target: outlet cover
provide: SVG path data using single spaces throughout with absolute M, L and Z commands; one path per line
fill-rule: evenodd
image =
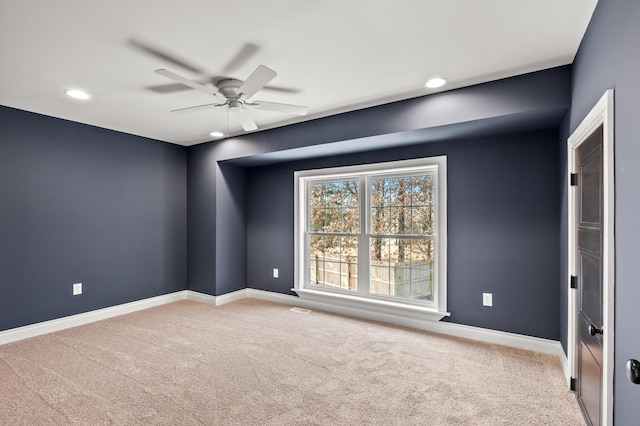
M 73 295 L 78 295 L 82 294 L 82 283 L 77 283 L 73 284 Z
M 483 293 L 483 306 L 493 306 L 492 303 L 492 293 Z
M 279 270 L 276 268 L 274 268 L 273 271 L 273 278 L 278 278 L 279 276 Z

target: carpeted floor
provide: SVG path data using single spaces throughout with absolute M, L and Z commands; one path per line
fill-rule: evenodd
M 207 425 L 584 425 L 574 394 L 567 389 L 557 357 L 315 312 L 304 314 L 292 312 L 289 306 L 249 299 L 216 307 L 186 300 L 18 342 L 0 346 L 0 425 L 134 424 Z

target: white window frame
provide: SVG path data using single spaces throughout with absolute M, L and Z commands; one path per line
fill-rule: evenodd
M 437 321 L 450 314 L 447 310 L 447 214 L 446 155 L 419 159 L 300 171 L 294 173 L 295 210 L 294 219 L 295 256 L 294 285 L 293 291 L 310 302 L 327 306 L 340 307 L 340 312 L 370 318 L 399 317 L 414 320 L 426 320 Z M 307 268 L 308 250 L 306 227 L 309 208 L 308 203 L 307 190 L 308 182 L 359 178 L 364 182 L 359 192 L 361 211 L 359 242 L 359 259 L 369 258 L 369 230 L 368 215 L 369 179 L 376 176 L 401 175 L 416 175 L 422 173 L 434 174 L 435 188 L 435 225 L 433 239 L 435 243 L 434 300 L 429 302 L 368 294 L 364 288 L 357 292 L 338 289 L 310 286 Z M 362 268 L 359 261 L 359 274 L 363 277 L 360 283 L 368 282 L 369 268 Z

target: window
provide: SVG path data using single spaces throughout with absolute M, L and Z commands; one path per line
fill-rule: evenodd
M 295 291 L 302 297 L 312 296 L 326 303 L 347 302 L 352 305 L 377 306 L 398 309 L 408 308 L 416 312 L 431 312 L 438 320 L 446 314 L 446 156 L 433 158 L 298 172 L 295 175 L 296 197 L 296 274 Z

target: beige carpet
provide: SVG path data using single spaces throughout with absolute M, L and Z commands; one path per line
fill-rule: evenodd
M 288 310 L 292 307 L 251 299 L 216 307 L 187 300 L 15 343 L 0 346 L 0 425 L 134 424 L 206 425 L 584 425 L 576 400 L 566 386 L 557 357 L 469 341 L 316 312 L 305 315 Z

